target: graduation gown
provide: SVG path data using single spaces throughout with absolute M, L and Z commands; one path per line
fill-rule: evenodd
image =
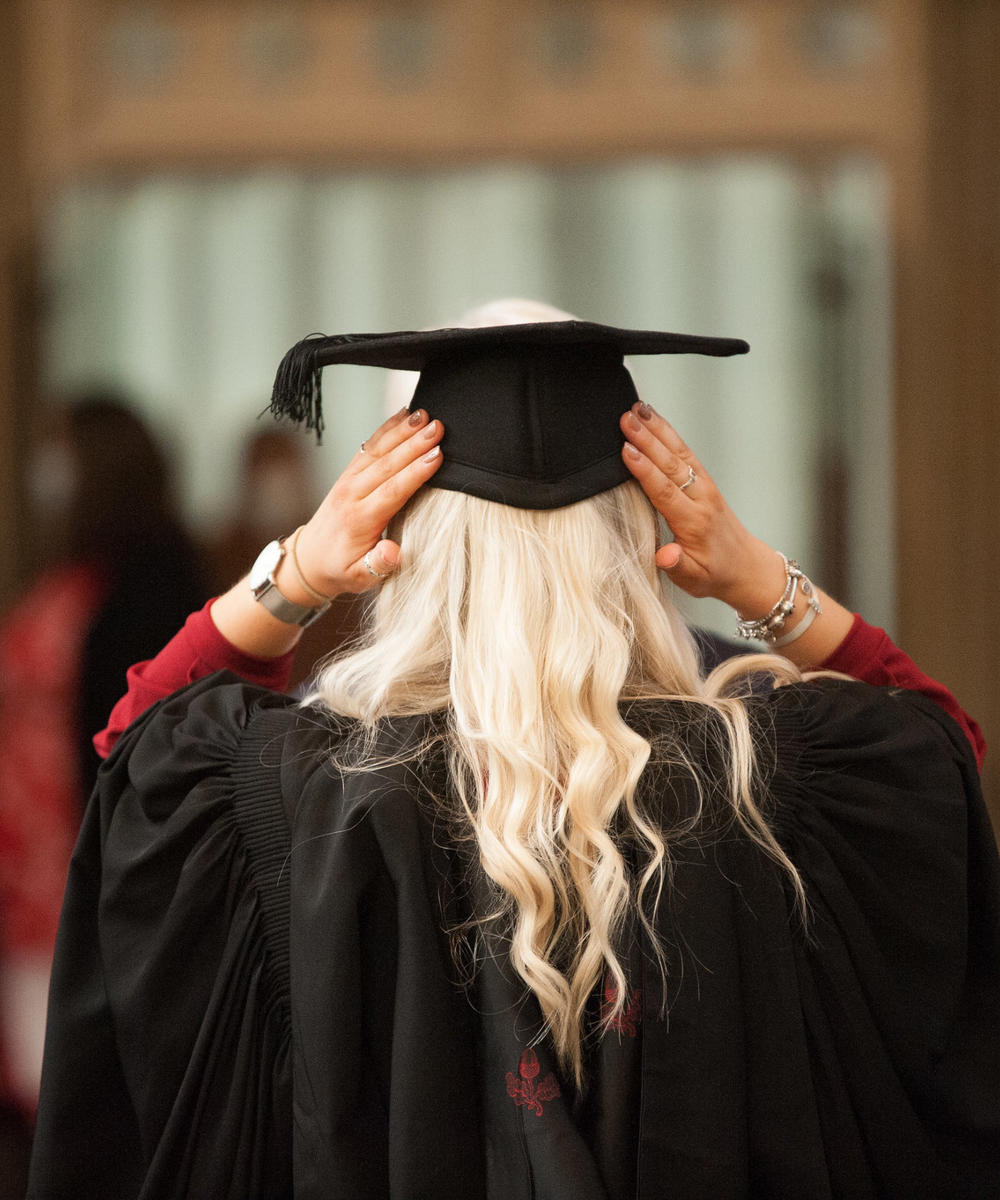
M 832 680 L 789 686 L 748 704 L 770 783 L 761 805 L 807 888 L 809 923 L 798 920 L 784 873 L 733 824 L 706 818 L 702 832 L 676 844 L 673 885 L 656 918 L 668 961 L 665 989 L 638 932 L 625 950 L 631 993 L 617 1028 L 588 1040 L 584 1089 L 559 1075 L 532 998 L 524 996 L 497 941 L 471 982 L 461 979 L 446 929 L 476 897 L 475 866 L 438 817 L 446 775 L 435 755 L 359 773 L 333 770 L 328 753 L 350 733 L 349 723 L 221 673 L 174 694 L 129 728 L 102 771 L 72 863 L 53 975 L 45 1065 L 29 1196 L 32 1200 L 430 1197 L 459 1200 L 681 1200 L 968 1197 L 1000 1196 L 1000 887 L 996 853 L 968 743 L 951 719 L 918 694 Z M 689 782 L 662 768 L 643 779 L 644 803 L 668 820 L 693 802 Z M 377 749 L 391 755 L 421 739 L 430 717 L 387 723 Z M 682 719 L 680 705 L 632 705 L 626 719 L 645 732 Z M 608 980 L 594 994 L 592 1018 L 615 996 Z M 704 727 L 691 734 L 691 753 L 712 754 Z

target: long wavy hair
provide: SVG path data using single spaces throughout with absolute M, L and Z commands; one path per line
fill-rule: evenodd
M 783 868 L 800 899 L 803 891 L 796 870 L 774 839 L 755 801 L 757 762 L 745 703 L 726 694 L 729 682 L 747 672 L 742 658 L 704 680 L 691 636 L 674 606 L 665 600 L 654 562 L 657 533 L 655 513 L 637 484 L 629 482 L 579 503 L 549 511 L 527 511 L 432 487 L 423 488 L 397 518 L 389 533 L 402 544 L 401 566 L 381 587 L 363 641 L 323 669 L 312 698 L 359 722 L 373 737 L 384 718 L 440 712 L 454 807 L 494 892 L 489 911 L 476 914 L 480 922 L 508 938 L 511 965 L 537 999 L 563 1071 L 581 1081 L 588 1000 L 606 971 L 614 980 L 615 1003 L 602 1012 L 606 1024 L 620 1016 L 629 1000 L 622 941 L 628 920 L 642 923 L 665 971 L 665 955 L 654 930 L 655 911 L 670 877 L 672 841 L 696 830 L 707 796 L 721 796 L 726 819 L 736 823 Z M 683 829 L 660 822 L 638 802 L 638 785 L 650 757 L 693 780 L 698 802 Z M 681 700 L 679 728 L 650 740 L 629 726 L 625 701 Z M 713 744 L 712 767 L 695 760 L 680 729 L 688 721 L 702 724 L 701 744 Z M 785 680 L 799 677 L 790 662 L 753 655 L 754 666 L 768 666 Z

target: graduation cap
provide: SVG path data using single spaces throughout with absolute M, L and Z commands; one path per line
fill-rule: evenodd
M 411 408 L 423 408 L 444 423 L 443 462 L 431 484 L 518 507 L 547 509 L 567 505 L 617 485 L 631 477 L 621 458 L 620 415 L 639 399 L 631 376 L 623 361 L 624 355 L 694 353 L 721 357 L 745 353 L 749 348 L 744 340 L 623 329 L 575 320 L 375 334 L 314 335 L 296 344 L 280 363 L 270 409 L 322 433 L 321 369 L 332 364 L 358 364 L 420 372 Z

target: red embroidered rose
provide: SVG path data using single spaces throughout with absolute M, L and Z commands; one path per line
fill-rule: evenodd
M 527 1047 L 522 1053 L 518 1067 L 520 1078 L 515 1077 L 511 1071 L 506 1073 L 507 1092 L 517 1105 L 531 1108 L 538 1117 L 543 1114 L 543 1103 L 559 1096 L 561 1092 L 558 1082 L 552 1073 L 548 1073 L 538 1084 L 534 1082 L 541 1069 L 537 1055 L 531 1047 Z
M 536 1052 L 531 1047 L 527 1047 L 523 1052 L 520 1059 L 519 1068 L 519 1072 L 522 1078 L 530 1080 L 535 1078 L 539 1074 L 540 1067 Z
M 604 979 L 604 1001 L 602 1005 L 602 1018 L 606 1029 L 633 1038 L 637 1036 L 638 1025 L 641 1021 L 641 989 L 636 989 L 628 1003 L 619 1014 L 611 1016 L 618 997 L 618 989 L 609 970 Z

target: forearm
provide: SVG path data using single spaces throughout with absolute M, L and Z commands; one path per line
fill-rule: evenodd
M 921 671 L 909 656 L 897 647 L 883 630 L 871 626 L 816 587 L 813 593 L 821 609 L 799 637 L 793 636 L 808 614 L 807 599 L 800 586 L 796 591 L 794 607 L 778 634 L 781 638 L 791 633 L 793 640 L 773 649 L 804 669 L 819 668 L 834 670 L 877 686 L 895 686 L 921 692 L 945 710 L 963 729 L 981 766 L 985 752 L 985 740 L 976 722 L 964 711 L 948 688 Z M 746 571 L 721 597 L 746 619 L 767 614 L 782 594 L 787 579 L 781 556 L 764 543 L 754 539 Z
M 226 641 L 240 652 L 258 659 L 272 659 L 281 657 L 293 651 L 301 637 L 301 627 L 279 620 L 255 599 L 246 576 L 213 602 L 210 610 L 213 623 Z M 283 597 L 295 604 L 310 608 L 316 606 L 316 599 L 300 585 L 286 552 L 273 573 L 273 578 Z

